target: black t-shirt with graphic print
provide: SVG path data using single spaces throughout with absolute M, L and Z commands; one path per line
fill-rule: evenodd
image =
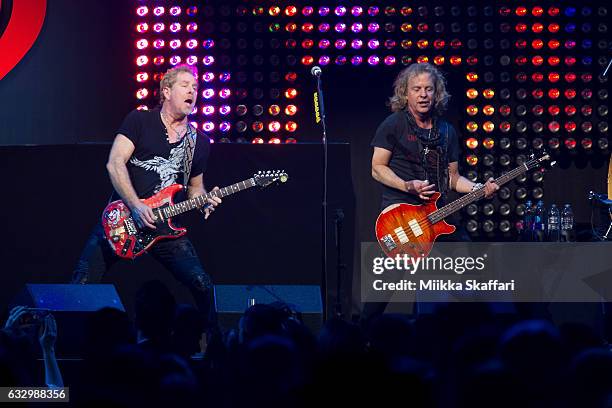
M 422 180 L 426 178 L 432 183 L 437 184 L 436 179 L 439 175 L 434 173 L 443 169 L 424 169 L 425 159 L 430 159 L 431 154 L 424 155 L 423 144 L 418 140 L 417 135 L 411 134 L 406 117 L 407 113 L 403 111 L 398 111 L 388 116 L 379 126 L 371 143 L 371 147 L 378 147 L 391 151 L 392 155 L 389 162 L 389 166 L 397 176 L 406 181 L 411 180 Z M 445 151 L 447 156 L 446 162 L 450 163 L 458 161 L 459 150 L 457 134 L 453 126 L 446 122 L 439 119 L 438 124 L 439 132 L 445 135 L 440 138 L 440 143 L 446 143 L 446 146 L 440 146 L 440 151 Z M 383 191 L 381 209 L 395 203 L 423 204 L 421 200 L 416 195 L 383 185 Z M 429 129 L 419 129 L 421 139 L 427 139 Z M 436 185 L 435 190 L 440 192 L 440 186 Z
M 170 144 L 167 140 L 166 130 L 161 118 L 159 109 L 144 111 L 134 110 L 128 114 L 116 133 L 124 135 L 133 142 L 135 149 L 132 155 L 126 164 L 132 184 L 137 194 L 141 199 L 150 197 L 164 188 L 176 183 L 184 184 L 184 159 L 188 146 L 187 137 L 183 137 L 179 142 Z M 206 135 L 198 130 L 196 144 L 191 167 L 190 177 L 198 176 L 205 171 L 210 150 L 210 141 Z M 113 199 L 119 199 L 118 195 L 115 191 Z M 177 201 L 185 197 L 176 197 Z

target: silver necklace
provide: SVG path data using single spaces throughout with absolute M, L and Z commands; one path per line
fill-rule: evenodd
M 187 132 L 187 127 L 188 125 L 185 126 L 185 129 L 182 135 L 175 129 L 171 127 L 168 123 L 169 123 L 166 118 L 162 111 L 160 109 L 160 115 L 163 123 L 166 130 L 166 139 L 168 143 L 170 143 L 169 128 L 175 133 L 177 138 L 177 142 L 181 141 L 186 134 Z

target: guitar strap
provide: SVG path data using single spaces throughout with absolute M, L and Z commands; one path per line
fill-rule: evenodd
M 187 188 L 190 176 L 197 139 L 197 132 L 193 126 L 189 122 L 187 126 L 186 143 L 184 144 L 185 150 L 184 160 L 183 162 L 184 176 L 183 185 Z

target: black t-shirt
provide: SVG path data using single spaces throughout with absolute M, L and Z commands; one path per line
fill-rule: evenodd
M 430 183 L 438 184 L 438 180 L 443 178 L 440 172 L 445 170 L 437 168 L 437 164 L 432 161 L 432 157 L 436 157 L 437 153 L 447 155 L 445 162 L 450 163 L 458 161 L 459 150 L 457 133 L 451 124 L 442 120 L 438 120 L 438 128 L 441 136 L 439 146 L 429 146 L 426 155 L 424 145 L 415 134 L 409 131 L 408 121 L 406 117 L 407 113 L 403 111 L 398 111 L 388 116 L 378 128 L 370 146 L 386 149 L 392 152 L 389 166 L 397 176 L 406 181 L 416 179 L 421 180 L 428 179 Z M 381 210 L 392 204 L 401 203 L 419 204 L 423 203 L 416 195 L 383 185 L 383 190 Z M 429 129 L 419 129 L 421 140 L 426 140 L 429 135 Z M 436 184 L 436 190 L 440 192 L 440 186 Z
M 187 135 L 178 142 L 172 144 L 167 141 L 166 130 L 161 118 L 159 108 L 154 110 L 142 111 L 135 110 L 129 113 L 116 133 L 122 134 L 131 140 L 136 148 L 126 164 L 132 184 L 139 198 L 148 198 L 166 187 L 176 183 L 184 184 L 184 159 L 188 148 Z M 206 135 L 198 130 L 196 140 L 196 144 L 191 167 L 190 178 L 200 175 L 205 171 L 210 150 L 210 141 Z M 113 199 L 119 198 L 116 191 Z

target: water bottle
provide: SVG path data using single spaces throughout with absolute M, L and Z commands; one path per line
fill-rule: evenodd
M 570 204 L 565 204 L 565 205 L 561 214 L 561 235 L 562 241 L 570 242 L 574 240 L 574 221 L 573 212 Z
M 548 241 L 553 242 L 558 242 L 560 238 L 559 230 L 560 226 L 559 224 L 560 220 L 560 215 L 558 207 L 554 204 L 552 204 L 548 217 Z
M 539 242 L 544 241 L 547 221 L 546 212 L 543 201 L 539 200 L 534 211 L 533 221 L 534 239 Z

